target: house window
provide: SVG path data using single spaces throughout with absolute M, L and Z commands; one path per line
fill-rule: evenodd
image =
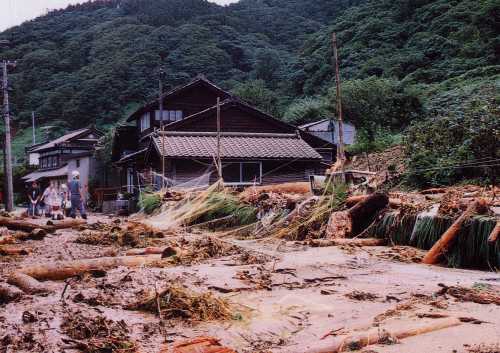
M 80 168 L 80 161 L 78 158 L 76 161 L 76 168 Z
M 163 110 L 162 113 L 163 117 L 163 121 L 177 121 L 182 120 L 183 116 L 183 111 L 181 110 Z M 155 114 L 155 119 L 156 121 L 160 121 L 160 111 L 156 109 Z
M 150 128 L 150 118 L 149 113 L 146 113 L 142 115 L 140 119 L 140 128 L 141 132 L 146 130 Z
M 127 192 L 129 193 L 133 193 L 134 191 L 134 172 L 133 168 L 127 168 Z
M 262 180 L 262 166 L 261 162 L 235 162 L 231 163 L 223 164 L 223 172 L 222 172 L 224 181 L 226 184 L 241 185 L 260 184 Z

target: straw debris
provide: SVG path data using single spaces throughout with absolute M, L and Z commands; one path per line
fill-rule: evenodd
M 132 310 L 140 310 L 158 314 L 159 309 L 162 317 L 168 319 L 183 319 L 193 321 L 202 321 L 225 320 L 231 319 L 232 315 L 229 304 L 226 300 L 215 297 L 212 293 L 208 292 L 202 293 L 197 293 L 179 285 L 175 284 L 157 292 L 152 290 L 145 294 L 138 302 L 128 306 L 127 309 Z
M 71 344 L 85 353 L 100 353 L 109 352 L 132 353 L 137 352 L 137 347 L 135 342 L 130 339 L 128 327 L 124 321 L 113 321 L 99 315 L 94 317 L 90 317 L 80 311 L 70 311 L 63 319 L 61 326 L 62 331 L 72 339 L 64 341 Z

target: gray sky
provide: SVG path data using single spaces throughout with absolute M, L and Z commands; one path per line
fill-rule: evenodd
M 0 0 L 0 32 L 11 27 L 44 14 L 49 10 L 63 8 L 70 4 L 81 3 L 86 0 Z M 223 5 L 235 2 L 238 0 L 209 0 L 211 1 Z

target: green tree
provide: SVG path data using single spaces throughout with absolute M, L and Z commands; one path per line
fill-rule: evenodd
M 274 116 L 279 116 L 278 101 L 278 97 L 275 92 L 265 87 L 265 82 L 262 80 L 251 80 L 244 83 L 240 83 L 236 85 L 232 91 L 236 96 L 270 114 Z

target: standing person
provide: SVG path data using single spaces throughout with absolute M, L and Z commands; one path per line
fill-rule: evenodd
M 78 210 L 80 214 L 83 219 L 87 219 L 87 217 L 84 206 L 83 201 L 84 203 L 84 197 L 82 187 L 80 181 L 80 173 L 77 171 L 72 171 L 72 180 L 68 186 L 70 194 L 71 208 L 70 216 L 73 218 L 76 218 L 76 210 Z
M 54 181 L 52 184 L 51 195 L 51 209 L 52 219 L 55 220 L 59 220 L 63 219 L 62 211 L 62 202 L 61 191 L 59 186 L 57 182 Z
M 27 194 L 29 203 L 28 206 L 28 216 L 30 216 L 34 218 L 38 215 L 38 205 L 40 201 L 41 197 L 40 189 L 36 181 L 34 181 L 29 189 Z
M 48 186 L 45 190 L 42 197 L 46 206 L 45 209 L 45 216 L 47 217 L 51 217 L 53 216 L 54 208 L 55 203 L 56 205 L 57 193 L 57 189 L 55 181 L 51 181 Z
M 60 190 L 61 201 L 61 205 L 63 216 L 68 216 L 71 205 L 69 199 L 69 193 L 68 188 L 66 184 L 62 184 Z

